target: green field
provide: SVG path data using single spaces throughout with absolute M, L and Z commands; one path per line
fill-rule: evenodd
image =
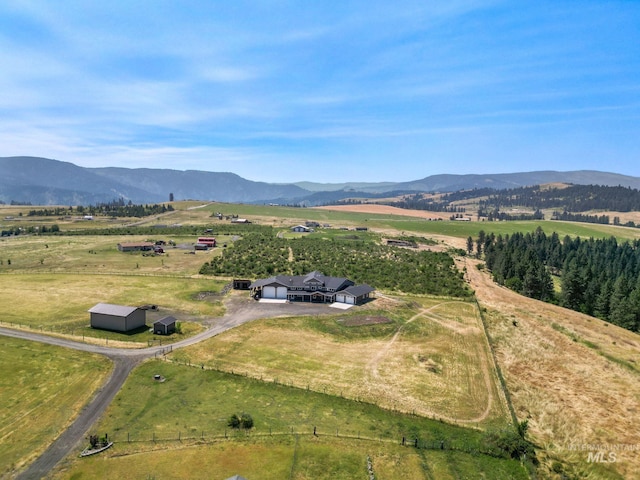
M 58 478 L 97 478 L 98 472 L 109 471 L 111 475 L 122 479 L 136 472 L 137 476 L 153 475 L 172 478 L 199 478 L 198 472 L 207 472 L 206 477 L 211 479 L 211 472 L 220 472 L 221 479 L 239 472 L 248 478 L 291 478 L 299 479 L 364 478 L 366 474 L 366 457 L 370 456 L 377 479 L 414 478 L 475 478 L 480 473 L 486 479 L 529 478 L 520 462 L 472 452 L 488 452 L 484 433 L 419 417 L 392 412 L 364 402 L 356 402 L 275 383 L 159 361 L 150 361 L 135 370 L 95 430 L 108 433 L 116 442 L 116 447 L 93 459 L 80 459 L 67 464 Z M 248 434 L 233 431 L 225 425 L 229 415 L 243 412 L 251 413 L 256 427 Z M 157 373 L 167 380 L 161 384 L 153 379 Z M 419 449 L 413 446 L 417 437 Z M 407 445 L 401 446 L 404 435 Z
M 2 351 L 0 358 L 0 441 L 0 477 L 4 478 L 11 472 L 32 461 L 64 430 L 95 391 L 104 381 L 113 364 L 101 356 L 2 336 Z

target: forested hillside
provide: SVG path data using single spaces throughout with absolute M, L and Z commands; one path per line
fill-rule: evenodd
M 426 210 L 431 211 L 464 212 L 465 208 L 455 204 L 459 202 L 477 200 L 480 216 L 489 216 L 505 208 L 524 207 L 534 210 L 553 209 L 569 212 L 584 212 L 594 210 L 604 210 L 621 212 L 640 211 L 640 190 L 619 186 L 577 185 L 571 185 L 559 187 L 537 186 L 500 190 L 489 188 L 460 191 L 437 196 L 420 193 L 409 195 L 400 200 L 387 203 L 400 208 Z M 505 218 L 494 218 L 504 220 Z
M 562 306 L 600 318 L 632 331 L 640 332 L 640 241 L 619 243 L 614 237 L 603 239 L 560 238 L 555 232 L 548 236 L 539 228 L 533 233 L 506 235 L 481 234 L 475 242 L 484 257 L 487 267 L 491 272 L 495 281 L 527 296 L 547 301 L 556 301 Z M 551 273 L 560 276 L 561 291 L 558 295 L 554 295 Z M 473 247 L 474 241 L 469 238 L 468 244 Z

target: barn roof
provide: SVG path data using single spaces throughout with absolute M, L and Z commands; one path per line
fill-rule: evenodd
M 115 316 L 126 317 L 137 310 L 139 307 L 135 307 L 118 305 L 102 303 L 99 303 L 87 311 L 91 313 L 110 315 Z

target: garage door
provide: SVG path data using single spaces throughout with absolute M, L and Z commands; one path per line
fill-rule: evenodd
M 270 299 L 276 298 L 276 287 L 272 286 L 265 286 L 263 289 L 262 298 L 272 298 Z
M 347 296 L 345 298 L 345 303 L 352 304 L 356 303 L 355 302 L 355 297 Z
M 276 298 L 279 299 L 287 299 L 287 287 L 276 287 Z
M 343 294 L 341 295 L 336 295 L 336 302 L 346 303 L 345 299 L 345 295 Z

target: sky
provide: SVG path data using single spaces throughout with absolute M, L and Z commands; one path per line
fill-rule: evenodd
M 358 1 L 216 0 L 57 1 L 3 0 L 0 4 L 0 157 L 25 155 L 52 158 L 85 167 L 161 168 L 235 173 L 247 179 L 270 182 L 354 182 L 411 181 L 438 174 L 503 173 L 548 170 L 596 170 L 640 176 L 640 0 L 565 1 L 377 0 Z

